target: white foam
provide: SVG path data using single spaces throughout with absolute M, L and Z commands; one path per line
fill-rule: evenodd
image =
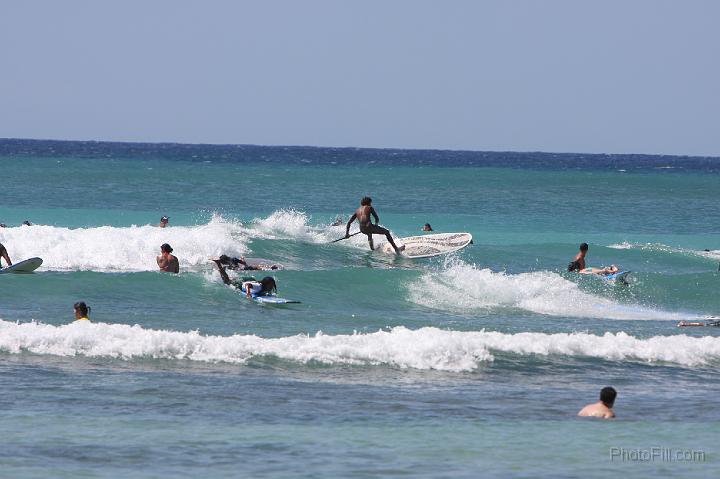
M 289 209 L 282 209 L 274 212 L 266 218 L 255 218 L 248 226 L 249 232 L 253 237 L 273 239 L 290 239 L 303 241 L 313 243 L 324 243 L 328 242 L 331 236 L 328 227 L 315 227 L 308 225 L 309 218 L 305 212 Z
M 636 305 L 625 305 L 600 296 L 582 291 L 577 284 L 553 272 L 543 271 L 514 274 L 507 274 L 503 272 L 494 272 L 489 269 L 480 269 L 462 262 L 449 263 L 441 272 L 427 272 L 418 280 L 408 286 L 409 299 L 417 304 L 436 309 L 470 313 L 495 308 L 517 308 L 545 315 L 627 320 L 641 320 L 652 319 L 677 320 L 687 318 L 687 314 L 660 311 Z
M 14 261 L 39 256 L 44 260 L 42 269 L 47 270 L 141 271 L 157 271 L 156 258 L 162 243 L 169 243 L 174 249 L 174 254 L 179 258 L 181 269 L 206 264 L 208 256 L 216 256 L 222 253 L 240 256 L 247 253 L 247 234 L 240 223 L 226 220 L 215 215 L 207 224 L 195 226 L 175 226 L 161 228 L 149 225 L 124 227 L 105 226 L 73 229 L 61 227 L 38 225 L 2 229 L 0 239 L 7 248 Z
M 720 250 L 715 250 L 705 251 L 679 247 L 670 246 L 660 243 L 642 243 L 622 241 L 624 242 L 609 245 L 608 248 L 617 249 L 636 249 L 644 251 L 650 251 L 689 256 L 697 256 L 706 257 L 715 260 L 720 259 Z
M 523 333 L 511 334 L 481 331 L 475 332 L 448 331 L 430 327 L 413 330 L 401 327 L 364 334 L 326 335 L 319 332 L 313 336 L 301 335 L 277 338 L 264 338 L 253 335 L 209 336 L 193 332 L 182 332 L 144 329 L 140 326 L 83 322 L 59 326 L 36 323 L 15 323 L 0 320 L 0 352 L 15 354 L 25 352 L 63 356 L 101 357 L 128 360 L 147 358 L 243 364 L 252 358 L 273 357 L 304 364 L 314 362 L 332 365 L 389 365 L 394 367 L 451 371 L 470 371 L 496 358 L 492 353 L 551 356 L 560 355 L 598 358 L 617 361 L 667 362 L 687 366 L 703 365 L 720 360 L 720 337 L 690 337 L 685 335 L 657 336 L 646 339 L 639 339 L 622 332 L 600 336 L 584 333 Z

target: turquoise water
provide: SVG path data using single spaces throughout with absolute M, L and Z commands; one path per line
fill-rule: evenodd
M 8 477 L 238 477 L 555 477 L 646 476 L 711 477 L 718 474 L 719 328 L 677 328 L 675 323 L 719 314 L 720 159 L 707 158 L 177 145 L 149 145 L 1 140 L 3 186 L 0 192 L 0 238 L 14 261 L 40 255 L 45 264 L 33 275 L 0 275 L 0 377 L 4 417 L 0 467 Z M 426 221 L 438 232 L 469 231 L 475 244 L 452 256 L 413 261 L 371 252 L 360 236 L 333 244 L 344 228 L 328 226 L 337 215 L 347 218 L 363 195 L 372 195 L 382 223 L 397 236 L 416 235 Z M 222 253 L 274 259 L 285 267 L 276 273 L 280 295 L 303 303 L 284 307 L 256 305 L 223 284 L 206 259 Z M 589 242 L 588 265 L 615 264 L 633 271 L 628 287 L 563 271 L 582 241 Z M 704 461 L 622 461 L 611 457 L 612 448 L 647 449 L 657 447 L 703 451 Z M 607 384 L 618 389 L 615 421 L 583 420 L 574 415 Z M 182 269 L 178 276 L 157 273 L 154 257 L 164 242 L 172 244 Z M 92 307 L 92 323 L 73 323 L 72 303 L 83 299 Z M 168 229 L 155 228 L 161 214 L 171 216 Z

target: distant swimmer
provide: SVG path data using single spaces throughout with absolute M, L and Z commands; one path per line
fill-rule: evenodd
M 214 260 L 223 281 L 227 285 L 233 286 L 243 292 L 249 299 L 253 296 L 265 295 L 269 295 L 277 291 L 277 286 L 274 278 L 270 276 L 265 277 L 259 281 L 250 280 L 240 281 L 234 281 L 230 279 L 220 259 Z
M 578 412 L 578 416 L 589 417 L 595 417 L 607 419 L 616 417 L 612 409 L 617 393 L 615 389 L 611 387 L 604 387 L 600 393 L 600 399 L 598 402 L 587 405 Z
M 582 243 L 579 247 L 579 251 L 568 266 L 568 272 L 576 271 L 580 271 L 586 269 L 586 264 L 585 259 L 588 249 L 588 243 Z
M 169 244 L 165 243 L 166 244 L 161 245 L 161 255 L 157 256 L 156 260 L 160 270 L 167 272 L 175 273 L 179 273 L 179 262 L 177 257 L 171 254 L 173 249 Z
M 80 320 L 84 320 L 89 321 L 89 313 L 91 309 L 85 302 L 77 302 L 73 305 L 75 317 L 76 321 Z
M 7 226 L 6 224 L 2 223 L 0 223 L 0 228 L 6 228 Z
M 422 231 L 434 231 L 429 223 L 425 223 L 422 228 Z
M 275 270 L 280 269 L 280 266 L 276 264 L 265 265 L 263 264 L 261 265 L 249 264 L 246 262 L 244 257 L 238 258 L 234 257 L 230 257 L 226 255 L 221 255 L 219 258 L 219 262 L 223 265 L 232 270 L 259 270 L 266 269 Z
M 32 226 L 32 224 L 27 220 L 26 220 L 22 222 L 22 225 L 27 226 Z
M 162 216 L 160 220 L 160 222 L 157 226 L 161 228 L 165 228 L 168 224 L 169 218 L 168 216 Z
M 8 253 L 7 250 L 1 242 L 0 244 L 0 258 L 4 259 L 7 262 L 6 266 L 8 266 L 12 265 L 12 261 L 11 261 Z M 0 260 L 0 267 L 2 266 Z
M 379 218 L 376 212 L 372 206 L 372 199 L 369 197 L 363 197 L 360 202 L 360 206 L 351 217 L 347 223 L 346 228 L 346 232 L 345 239 L 350 237 L 349 231 L 352 223 L 357 219 L 360 227 L 360 232 L 367 235 L 370 248 L 374 251 L 373 234 L 384 235 L 397 254 L 405 247 L 398 248 L 394 242 L 390 232 L 385 228 L 378 226 Z M 375 219 L 375 224 L 372 223 L 371 216 Z

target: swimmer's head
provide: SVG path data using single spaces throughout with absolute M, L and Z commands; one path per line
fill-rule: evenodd
M 268 293 L 277 292 L 277 286 L 275 281 L 273 277 L 269 276 L 265 276 L 260 282 L 262 286 L 262 292 L 264 293 Z
M 589 247 L 587 243 L 581 243 L 579 247 L 580 251 L 585 252 L 587 252 Z
M 371 205 L 372 201 L 373 200 L 369 197 L 366 196 L 361 199 L 360 204 L 363 206 L 367 206 Z
M 73 308 L 75 312 L 76 318 L 80 318 L 87 317 L 89 313 L 91 308 L 87 306 L 85 302 L 78 302 L 74 303 Z
M 164 253 L 170 253 L 174 250 L 173 249 L 169 244 L 166 243 L 161 245 L 161 251 Z
M 617 393 L 615 389 L 611 387 L 606 387 L 601 390 L 600 395 L 600 399 L 607 407 L 612 407 L 616 398 Z

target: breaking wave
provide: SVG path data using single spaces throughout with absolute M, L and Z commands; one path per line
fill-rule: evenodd
M 495 359 L 495 354 L 590 357 L 614 361 L 629 361 L 671 363 L 687 366 L 703 365 L 720 361 L 720 337 L 692 337 L 684 335 L 657 336 L 642 340 L 624 333 L 606 333 L 602 336 L 585 333 L 559 333 L 553 334 L 526 332 L 513 334 L 481 331 L 475 332 L 448 331 L 430 327 L 412 330 L 401 326 L 372 333 L 329 335 L 321 333 L 275 338 L 264 338 L 253 335 L 214 336 L 191 332 L 181 332 L 145 329 L 140 326 L 83 322 L 74 322 L 62 327 L 37 323 L 15 323 L 0 320 L 0 352 L 14 354 L 26 352 L 62 356 L 104 357 L 126 360 L 155 358 L 160 359 L 242 364 L 254 358 L 271 357 L 303 364 L 314 363 L 330 365 L 387 365 L 392 367 L 452 371 L 470 371 Z

